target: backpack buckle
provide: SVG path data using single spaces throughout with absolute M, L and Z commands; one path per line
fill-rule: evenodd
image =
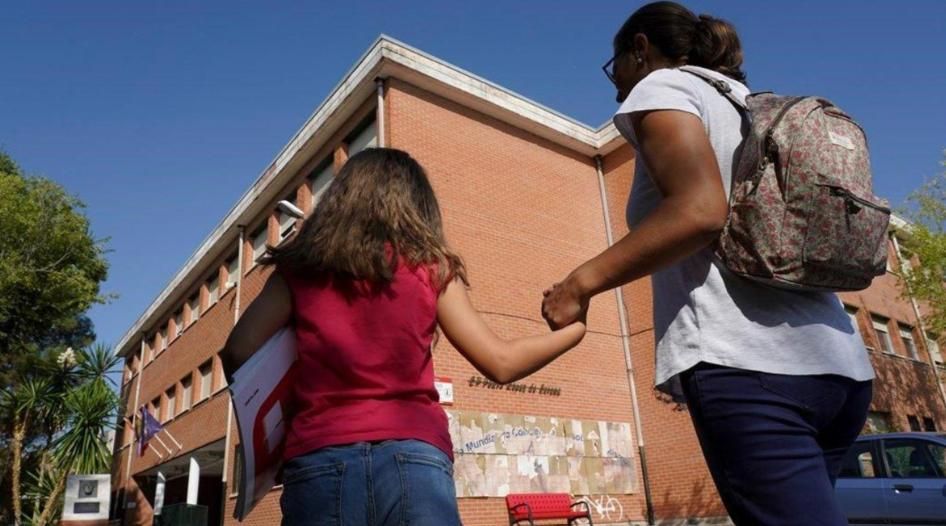
M 722 94 L 728 93 L 733 90 L 727 82 L 719 80 L 714 80 L 710 83 Z

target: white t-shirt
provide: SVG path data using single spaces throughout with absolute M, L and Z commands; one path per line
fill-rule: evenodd
M 652 276 L 656 349 L 656 388 L 682 401 L 682 392 L 676 375 L 702 362 L 767 373 L 794 375 L 835 374 L 861 381 L 874 378 L 873 370 L 861 339 L 836 295 L 832 293 L 795 292 L 766 286 L 731 274 L 713 258 L 711 250 L 707 248 Z M 635 86 L 614 117 L 615 124 L 632 146 L 639 151 L 630 120 L 630 113 L 653 110 L 678 110 L 696 115 L 701 119 L 717 158 L 727 198 L 730 190 L 731 175 L 747 125 L 733 104 L 705 81 L 680 69 L 659 69 L 650 74 Z M 628 226 L 632 229 L 658 205 L 662 198 L 639 155 L 627 211 Z M 737 97 L 745 98 L 749 92 L 746 86 L 714 71 L 699 69 L 729 83 Z

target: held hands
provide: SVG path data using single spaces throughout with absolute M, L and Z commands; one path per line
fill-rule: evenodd
M 543 292 L 542 315 L 552 330 L 557 330 L 575 322 L 585 323 L 590 299 L 582 293 L 578 283 L 572 274 Z

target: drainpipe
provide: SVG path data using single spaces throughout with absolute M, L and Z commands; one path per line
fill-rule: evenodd
M 655 516 L 646 457 L 645 444 L 639 407 L 630 346 L 629 328 L 623 296 L 622 286 L 614 287 L 619 318 L 622 344 L 630 393 L 635 426 L 637 436 L 645 500 L 647 519 L 648 525 L 656 525 Z M 602 168 L 602 159 L 600 155 L 595 155 L 595 162 L 608 246 L 612 246 L 614 242 Z
M 929 364 L 932 368 L 932 373 L 935 379 L 942 399 L 944 403 L 944 410 L 946 410 L 946 391 L 941 378 L 938 372 L 938 367 L 932 355 L 929 351 L 929 346 L 927 342 L 927 335 L 924 322 L 916 300 L 908 283 L 904 280 L 911 302 L 911 304 L 924 339 L 924 345 L 927 349 Z M 895 233 L 891 232 L 890 237 L 893 243 L 901 272 L 906 268 L 904 259 L 901 253 L 899 243 Z
M 377 99 L 376 109 L 377 139 L 378 147 L 387 147 L 385 132 L 385 121 L 384 116 L 385 112 L 384 105 L 384 79 L 379 77 L 375 81 L 376 85 Z
M 132 460 L 135 450 L 135 442 L 138 440 L 134 433 L 139 403 L 140 389 L 143 378 L 143 372 L 145 357 L 145 341 L 146 335 L 142 332 L 141 337 L 139 367 L 137 372 L 138 376 L 135 391 L 132 419 L 133 440 L 129 445 L 125 476 L 123 485 L 125 490 L 122 501 L 123 509 L 117 512 L 122 514 L 122 522 L 127 508 L 128 488 L 127 482 L 130 478 L 130 473 Z
M 229 461 L 229 456 L 232 440 L 232 435 L 231 431 L 233 418 L 233 408 L 232 399 L 228 393 L 228 401 L 227 406 L 228 410 L 225 440 L 225 449 L 223 459 L 223 465 L 222 482 L 224 486 L 224 490 L 221 499 L 222 509 L 226 508 L 227 496 L 230 492 L 226 485 L 228 481 Z M 239 319 L 240 312 L 243 269 L 243 254 L 245 230 L 245 225 L 238 225 L 238 233 L 237 274 L 235 289 L 236 295 L 233 322 L 234 327 Z M 221 514 L 221 526 L 225 523 L 225 514 Z

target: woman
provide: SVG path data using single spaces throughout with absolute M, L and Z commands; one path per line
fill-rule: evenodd
M 829 293 L 799 293 L 772 288 L 734 276 L 713 259 L 711 247 L 727 220 L 730 177 L 747 126 L 737 107 L 701 78 L 678 68 L 685 65 L 727 83 L 738 97 L 747 96 L 740 43 L 734 28 L 725 21 L 694 13 L 674 2 L 655 2 L 638 9 L 614 36 L 614 57 L 605 67 L 617 90 L 616 126 L 637 152 L 635 175 L 626 215 L 631 232 L 604 252 L 580 266 L 546 292 L 542 312 L 553 328 L 584 316 L 591 296 L 648 275 L 652 276 L 657 389 L 687 403 L 705 457 L 724 504 L 736 524 L 847 524 L 832 492 L 842 457 L 862 428 L 871 398 L 873 372 L 861 340 L 836 296 Z

